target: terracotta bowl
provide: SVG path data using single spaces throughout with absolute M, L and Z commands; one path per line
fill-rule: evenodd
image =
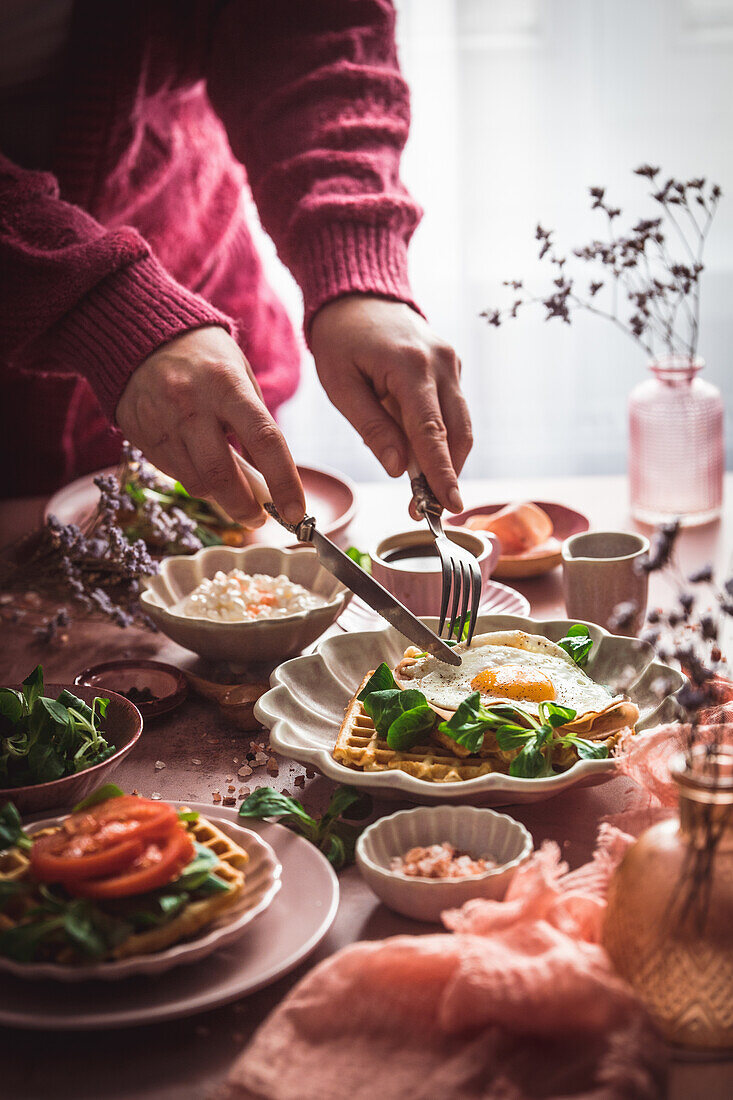
M 179 644 L 207 659 L 228 661 L 233 668 L 245 668 L 248 664 L 279 661 L 298 653 L 317 639 L 339 616 L 352 594 L 319 564 L 315 549 L 306 547 L 289 549 L 261 546 L 253 546 L 239 549 L 222 546 L 206 548 L 188 556 L 173 556 L 162 559 L 158 575 L 147 579 L 141 602 L 144 610 L 153 620 L 160 631 Z M 282 574 L 325 599 L 325 605 L 283 617 L 239 622 L 223 622 L 185 615 L 175 609 L 178 602 L 194 590 L 204 578 L 211 578 L 220 570 L 227 573 L 236 568 L 248 574 L 260 573 L 275 576 Z
M 433 537 L 427 529 L 414 529 L 392 535 L 382 540 L 370 555 L 373 577 L 416 615 L 439 615 L 441 606 L 442 580 L 440 561 L 437 555 L 425 559 L 425 568 L 414 568 L 408 560 L 387 560 L 392 551 L 433 546 Z M 485 586 L 499 557 L 500 547 L 498 539 L 490 533 L 474 532 L 453 526 L 446 531 L 448 537 L 475 555 L 480 568 L 483 586 Z
M 109 781 L 113 772 L 132 749 L 140 736 L 143 728 L 143 720 L 141 714 L 132 702 L 115 692 L 67 684 L 44 684 L 44 696 L 57 698 L 64 687 L 90 705 L 96 696 L 108 698 L 109 702 L 104 721 L 104 734 L 107 741 L 118 749 L 110 758 L 81 772 L 48 782 L 22 787 L 0 789 L 0 805 L 11 800 L 22 815 L 39 813 L 51 809 L 70 809 L 89 794 Z
M 561 562 L 561 546 L 564 540 L 573 535 L 585 532 L 590 528 L 589 520 L 585 515 L 566 506 L 555 502 L 534 501 L 549 517 L 553 524 L 553 536 L 550 544 L 544 544 L 524 553 L 508 555 L 500 554 L 493 572 L 496 578 L 521 578 L 541 575 L 557 567 Z M 507 501 L 477 506 L 451 517 L 447 521 L 448 525 L 460 527 L 468 518 L 478 515 L 491 515 L 507 506 Z

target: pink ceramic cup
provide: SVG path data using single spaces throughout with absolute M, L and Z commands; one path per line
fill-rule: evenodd
M 640 534 L 614 531 L 594 531 L 573 536 L 565 541 L 562 546 L 563 588 L 568 616 L 598 624 L 615 634 L 634 636 L 639 633 L 645 618 L 648 593 L 648 573 L 640 568 L 641 560 L 649 553 L 650 541 Z
M 424 529 L 416 529 L 392 535 L 382 540 L 370 555 L 373 577 L 415 614 L 423 616 L 439 615 L 442 589 L 441 565 L 437 554 L 421 559 L 416 556 L 399 560 L 387 560 L 396 552 L 419 554 L 420 550 L 432 547 L 434 541 L 429 531 Z M 482 578 L 482 584 L 486 584 L 500 553 L 500 542 L 491 534 L 457 527 L 446 530 L 447 537 L 471 552 L 477 558 Z

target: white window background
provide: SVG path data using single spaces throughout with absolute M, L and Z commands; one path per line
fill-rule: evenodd
M 536 261 L 535 224 L 556 229 L 558 245 L 569 249 L 604 233 L 604 219 L 589 209 L 588 186 L 606 186 L 608 198 L 622 208 L 625 225 L 659 212 L 633 168 L 644 162 L 661 165 L 666 174 L 687 178 L 702 175 L 721 184 L 725 195 L 708 240 L 703 274 L 700 353 L 707 363 L 705 375 L 723 390 L 727 408 L 733 408 L 733 18 L 733 0 L 397 0 L 399 56 L 412 93 L 413 124 L 403 163 L 403 179 L 426 212 L 410 248 L 411 278 L 415 294 L 435 330 L 454 344 L 462 360 L 464 382 L 477 439 L 465 473 L 475 477 L 622 472 L 626 467 L 626 405 L 629 392 L 646 371 L 645 353 L 603 318 L 577 315 L 570 326 L 545 320 L 540 306 L 495 330 L 478 317 L 482 309 L 510 301 L 501 280 L 520 277 L 540 291 L 549 285 L 550 271 Z M 302 386 L 280 418 L 298 461 L 337 467 L 358 480 L 384 477 L 376 461 L 321 391 L 310 357 L 306 357 Z M 302 315 L 297 289 L 265 240 L 262 245 L 270 275 L 299 327 Z M 733 458 L 733 433 L 728 416 L 729 458 Z

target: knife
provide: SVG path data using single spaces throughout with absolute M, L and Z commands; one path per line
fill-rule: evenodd
M 326 569 L 413 643 L 445 663 L 456 666 L 461 664 L 460 656 L 399 601 L 328 538 L 316 529 L 314 517 L 307 516 L 297 525 L 290 524 L 280 516 L 272 502 L 268 487 L 261 474 L 240 455 L 231 449 L 257 500 L 268 514 L 289 531 L 301 542 L 313 545 L 321 563 Z

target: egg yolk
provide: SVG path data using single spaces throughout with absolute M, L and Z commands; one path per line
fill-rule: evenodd
M 471 680 L 471 688 L 482 693 L 501 696 L 507 698 L 537 702 L 555 699 L 555 689 L 550 679 L 544 673 L 535 670 L 530 671 L 520 666 L 505 665 L 497 668 L 485 668 Z

